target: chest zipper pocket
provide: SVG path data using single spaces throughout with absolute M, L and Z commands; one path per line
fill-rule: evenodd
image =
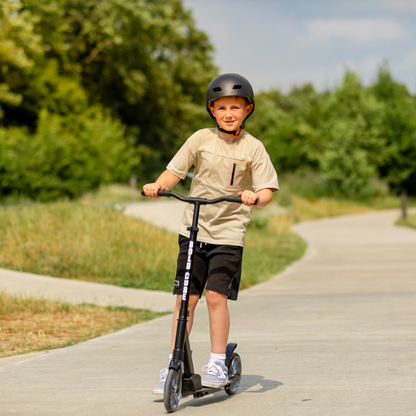
M 232 174 L 231 179 L 230 185 L 233 186 L 235 173 L 236 167 L 236 163 L 234 163 L 233 166 Z

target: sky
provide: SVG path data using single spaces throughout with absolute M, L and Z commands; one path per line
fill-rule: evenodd
M 208 35 L 214 48 L 214 63 L 219 67 L 220 73 L 234 72 L 245 76 L 251 83 L 255 92 L 266 91 L 276 87 L 286 93 L 294 86 L 300 86 L 310 82 L 320 91 L 330 88 L 341 82 L 346 70 L 351 70 L 358 74 L 366 86 L 373 81 L 383 60 L 387 60 L 394 78 L 407 86 L 411 93 L 416 94 L 416 0 L 183 0 L 184 7 L 191 10 L 197 27 Z

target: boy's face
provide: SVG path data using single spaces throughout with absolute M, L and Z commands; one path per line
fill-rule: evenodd
M 222 129 L 229 131 L 237 131 L 242 124 L 246 116 L 251 112 L 253 105 L 251 104 L 246 105 L 246 101 L 243 97 L 233 96 L 231 97 L 224 97 L 219 99 L 214 102 L 210 109 L 218 124 Z

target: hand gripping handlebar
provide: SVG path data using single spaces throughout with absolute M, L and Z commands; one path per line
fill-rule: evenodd
M 170 191 L 158 190 L 158 196 L 165 197 L 173 197 L 183 202 L 194 204 L 197 203 L 201 205 L 214 204 L 221 202 L 227 202 L 242 203 L 241 197 L 237 196 L 226 196 L 213 199 L 209 200 L 209 199 L 202 198 L 188 197 L 184 197 L 174 192 Z M 146 196 L 142 188 L 141 195 Z M 257 201 L 253 204 L 256 205 Z

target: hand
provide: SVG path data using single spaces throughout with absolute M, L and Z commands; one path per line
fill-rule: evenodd
M 258 199 L 258 194 L 254 192 L 247 190 L 240 192 L 237 194 L 241 197 L 242 201 L 243 204 L 249 206 L 253 206 L 254 204 Z
M 144 193 L 150 198 L 157 199 L 161 198 L 162 197 L 158 197 L 158 191 L 161 190 L 168 190 L 168 188 L 167 187 L 156 182 L 157 183 L 152 183 L 144 185 L 143 188 Z

